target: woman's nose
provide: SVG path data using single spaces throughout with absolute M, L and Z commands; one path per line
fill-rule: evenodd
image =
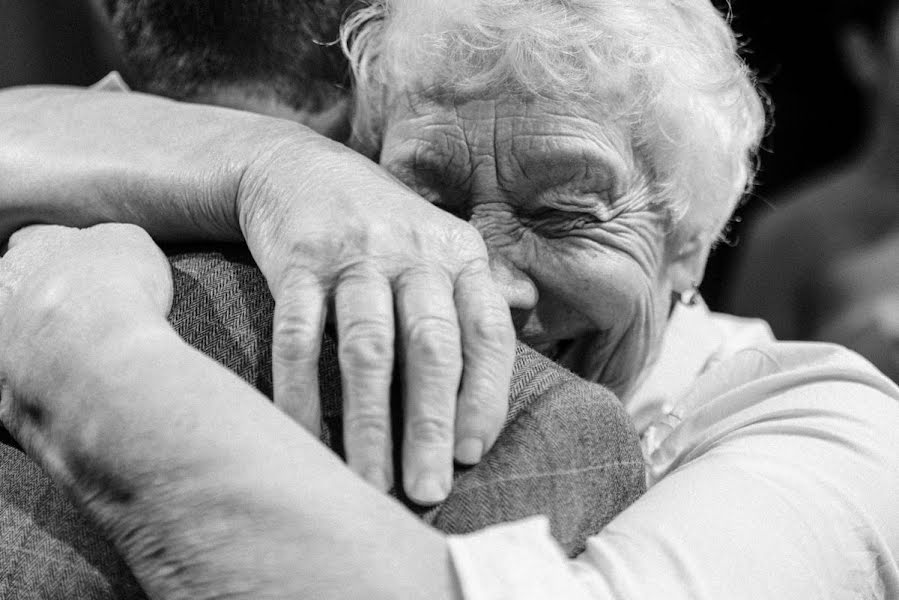
M 490 264 L 492 277 L 499 286 L 506 301 L 512 309 L 529 310 L 535 307 L 539 298 L 539 293 L 535 284 L 528 275 L 500 255 L 491 255 Z

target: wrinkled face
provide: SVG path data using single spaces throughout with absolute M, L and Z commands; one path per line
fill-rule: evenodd
M 624 128 L 602 116 L 601 107 L 509 98 L 444 105 L 426 101 L 394 107 L 386 119 L 380 163 L 415 192 L 472 223 L 480 232 L 489 248 L 494 275 L 504 288 L 521 339 L 586 378 L 601 382 L 626 395 L 652 356 L 671 308 L 672 284 L 670 222 L 664 203 L 653 197 Z

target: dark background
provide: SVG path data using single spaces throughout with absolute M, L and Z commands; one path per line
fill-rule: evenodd
M 752 221 L 772 198 L 814 174 L 852 156 L 861 142 L 865 120 L 861 98 L 845 71 L 838 40 L 828 13 L 826 1 L 793 0 L 789 2 L 773 0 L 737 0 L 732 3 L 734 15 L 733 25 L 744 43 L 744 57 L 756 73 L 772 104 L 770 129 L 760 157 L 761 168 L 754 191 L 737 211 L 727 240 L 713 252 L 702 291 L 712 308 L 719 308 L 729 269 L 739 251 L 740 239 Z
M 859 141 L 863 118 L 859 100 L 843 70 L 835 36 L 831 32 L 823 3 L 804 0 L 736 0 L 732 3 L 735 29 L 741 34 L 746 58 L 773 102 L 773 127 L 766 140 L 761 159 L 761 169 L 754 193 L 740 209 L 726 243 L 721 244 L 713 255 L 702 291 L 712 307 L 719 307 L 729 268 L 739 250 L 740 237 L 761 207 L 782 189 L 849 155 Z M 121 70 L 112 41 L 104 36 L 101 25 L 92 19 L 86 0 L 0 0 L 0 87 L 33 83 L 88 85 L 115 67 Z

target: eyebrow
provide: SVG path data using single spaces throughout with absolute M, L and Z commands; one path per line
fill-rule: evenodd
M 581 149 L 580 151 L 562 150 L 543 152 L 521 152 L 512 159 L 520 176 L 535 184 L 541 192 L 569 188 L 580 192 L 608 194 L 612 198 L 617 197 L 627 176 L 628 171 L 626 163 L 606 153 L 590 149 Z M 596 203 L 584 202 L 584 208 Z
M 612 179 L 621 179 L 630 171 L 632 161 L 625 154 L 629 149 L 620 147 L 611 140 L 604 140 L 584 136 L 577 132 L 552 132 L 536 136 L 538 138 L 545 138 L 549 141 L 548 148 L 544 144 L 534 145 L 535 136 L 517 136 L 511 140 L 508 149 L 516 163 L 523 168 L 531 167 L 538 172 L 546 170 L 548 165 L 558 168 L 568 169 L 577 168 L 582 169 L 581 179 L 595 178 Z M 590 172 L 596 167 L 606 172 L 599 176 Z

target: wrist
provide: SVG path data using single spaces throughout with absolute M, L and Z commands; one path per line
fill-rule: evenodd
M 2 339 L 8 341 L 3 372 L 16 392 L 45 397 L 64 397 L 71 389 L 84 387 L 84 382 L 93 381 L 93 375 L 115 373 L 114 363 L 128 360 L 136 348 L 142 345 L 159 345 L 174 338 L 181 341 L 162 316 L 135 310 L 130 307 L 103 307 L 102 312 L 91 312 L 78 306 L 67 306 L 51 310 L 37 310 L 8 319 L 3 326 Z
M 242 175 L 238 191 L 235 195 L 235 211 L 242 235 L 257 261 L 267 255 L 269 247 L 276 243 L 280 235 L 279 229 L 287 217 L 287 210 L 301 202 L 305 206 L 323 199 L 325 186 L 316 184 L 317 178 L 323 170 L 321 166 L 333 156 L 350 152 L 345 146 L 326 138 L 299 124 L 283 121 L 280 128 L 270 130 L 266 143 L 261 146 L 247 165 Z

